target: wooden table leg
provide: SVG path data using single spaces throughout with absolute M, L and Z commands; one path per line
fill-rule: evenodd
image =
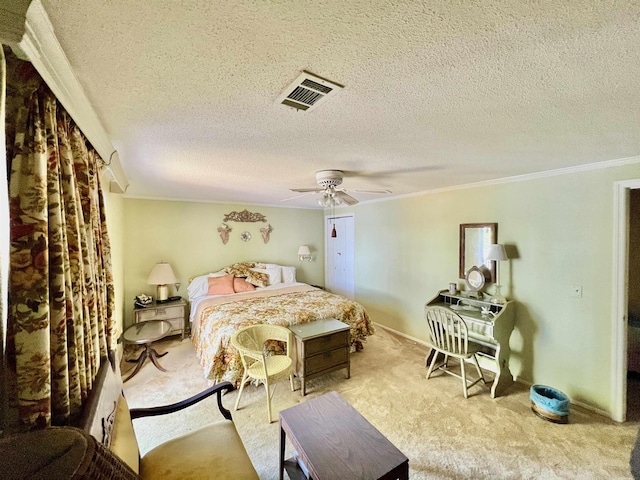
M 164 372 L 168 371 L 162 367 L 158 362 L 158 358 L 165 356 L 168 352 L 166 352 L 162 354 L 158 354 L 156 350 L 154 349 L 149 347 L 148 350 L 149 350 L 149 354 L 148 355 L 153 364 L 160 370 Z
M 156 368 L 164 372 L 168 371 L 160 365 L 158 361 L 158 358 L 165 356 L 168 352 L 159 355 L 155 349 L 151 348 L 151 344 L 144 344 L 144 349 L 139 356 L 137 360 L 131 361 L 137 363 L 133 371 L 124 381 L 125 382 L 129 380 L 139 372 L 143 365 L 146 359 L 149 358 Z
M 284 479 L 284 464 L 285 446 L 286 434 L 281 425 L 280 427 L 280 447 L 279 470 L 279 479 L 282 480 Z
M 498 345 L 495 356 L 496 369 L 494 381 L 491 388 L 491 397 L 495 398 L 504 394 L 505 390 L 514 383 L 513 376 L 510 371 L 508 361 L 509 360 L 508 353 L 506 355 Z

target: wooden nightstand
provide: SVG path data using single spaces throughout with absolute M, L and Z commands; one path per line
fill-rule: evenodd
M 305 381 L 343 368 L 347 369 L 346 379 L 350 378 L 350 326 L 335 319 L 324 319 L 288 327 L 294 333 L 296 350 L 294 372 L 301 382 L 301 395 L 306 395 Z
M 160 303 L 154 302 L 143 308 L 135 308 L 133 321 L 136 323 L 152 320 L 165 320 L 172 324 L 172 329 L 169 335 L 175 335 L 180 334 L 184 340 L 186 332 L 187 302 L 184 298 L 171 302 Z

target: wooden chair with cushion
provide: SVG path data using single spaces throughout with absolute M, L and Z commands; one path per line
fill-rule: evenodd
M 122 391 L 122 382 L 118 369 L 114 371 L 106 359 L 100 368 L 80 424 L 81 428 L 121 459 L 142 478 L 161 479 L 209 478 L 258 479 L 257 473 L 253 466 L 234 424 L 231 414 L 222 404 L 222 394 L 235 389 L 230 382 L 223 382 L 181 402 L 160 407 L 129 409 Z M 173 413 L 193 405 L 211 396 L 215 396 L 222 419 L 168 441 L 152 449 L 140 458 L 138 446 L 132 421 L 139 418 Z
M 265 387 L 267 396 L 268 418 L 269 423 L 272 423 L 271 399 L 275 390 L 275 382 L 284 377 L 289 377 L 291 390 L 294 391 L 292 350 L 293 340 L 293 333 L 287 328 L 281 326 L 265 324 L 260 324 L 242 328 L 233 334 L 230 341 L 233 346 L 239 351 L 244 368 L 244 371 L 234 409 L 237 410 L 245 384 L 248 380 L 253 379 L 263 382 Z M 269 355 L 265 353 L 265 343 L 270 340 L 284 342 L 286 346 L 286 355 Z M 269 387 L 273 385 L 273 390 Z
M 447 308 L 434 306 L 425 306 L 425 315 L 429 330 L 429 343 L 434 351 L 426 376 L 428 380 L 435 370 L 441 370 L 445 373 L 462 379 L 464 397 L 468 399 L 468 389 L 481 381 L 486 383 L 475 354 L 482 348 L 479 344 L 469 341 L 467 325 L 459 315 Z M 467 360 L 472 360 L 477 370 L 479 378 L 473 381 L 467 382 L 465 364 Z M 448 363 L 450 356 L 459 360 L 461 374 L 460 375 L 448 369 Z M 443 362 L 436 364 L 439 353 L 445 356 Z

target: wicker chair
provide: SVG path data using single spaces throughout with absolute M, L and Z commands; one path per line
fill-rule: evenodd
M 447 308 L 426 306 L 425 315 L 429 328 L 430 346 L 435 350 L 425 378 L 429 379 L 434 370 L 438 369 L 462 380 L 464 397 L 468 399 L 468 389 L 481 381 L 486 383 L 475 354 L 480 350 L 481 345 L 469 341 L 467 325 L 459 315 Z M 466 376 L 465 363 L 469 359 L 473 360 L 479 376 L 476 380 L 468 382 Z M 448 362 L 450 357 L 458 359 L 460 364 L 461 376 L 448 369 Z M 436 366 L 438 353 L 444 354 L 444 361 Z
M 244 371 L 235 405 L 237 411 L 245 383 L 249 380 L 253 379 L 263 382 L 267 394 L 268 422 L 272 423 L 271 400 L 275 390 L 275 382 L 288 376 L 290 381 L 291 390 L 295 390 L 293 379 L 293 360 L 291 348 L 293 344 L 293 333 L 288 329 L 281 326 L 265 324 L 243 327 L 231 336 L 231 344 L 239 351 L 244 368 Z M 286 343 L 286 355 L 271 355 L 265 354 L 265 343 L 270 340 L 276 340 Z
M 96 439 L 81 429 L 70 427 L 49 427 L 44 429 L 6 436 L 0 439 L 0 476 L 3 480 L 34 479 L 47 479 L 100 480 L 136 480 L 140 478 L 127 464 Z

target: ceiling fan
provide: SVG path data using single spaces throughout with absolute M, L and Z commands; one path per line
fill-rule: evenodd
M 348 205 L 354 205 L 358 203 L 357 199 L 347 193 L 344 188 L 336 188 L 343 183 L 344 172 L 340 170 L 321 170 L 316 172 L 315 176 L 318 187 L 291 189 L 291 191 L 305 194 L 283 200 L 283 201 L 290 200 L 314 193 L 321 193 L 322 195 L 318 202 L 320 206 L 327 207 L 335 206 L 344 203 Z M 392 192 L 388 190 L 353 190 L 357 192 L 379 194 L 387 194 Z

